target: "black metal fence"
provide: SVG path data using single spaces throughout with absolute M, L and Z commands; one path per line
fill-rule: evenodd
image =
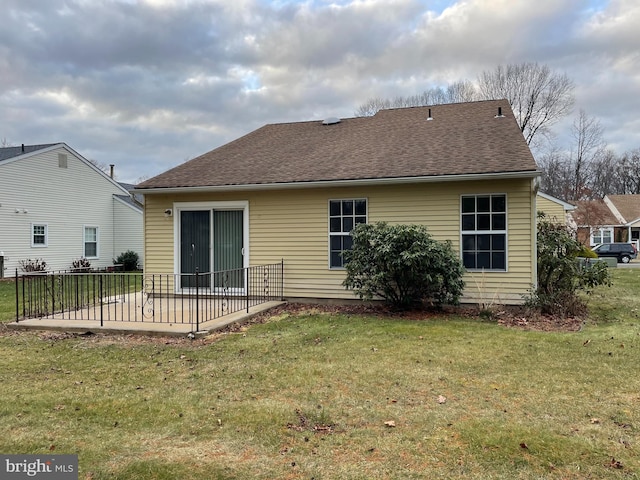
M 31 318 L 99 321 L 101 326 L 106 322 L 141 322 L 183 324 L 193 325 L 193 331 L 198 331 L 202 323 L 240 311 L 248 311 L 252 307 L 266 302 L 283 299 L 283 277 L 284 263 L 264 265 L 224 271 L 188 274 L 156 274 L 108 272 L 48 272 L 19 275 L 16 271 L 16 322 Z

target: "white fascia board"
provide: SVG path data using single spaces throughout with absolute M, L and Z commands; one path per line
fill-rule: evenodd
M 117 187 L 125 194 L 129 195 L 129 192 L 117 182 L 87 159 L 74 150 L 65 143 L 61 142 L 45 148 L 26 153 L 6 160 L 2 162 L 3 165 L 20 160 L 61 148 L 65 149 L 69 153 L 75 156 Z
M 143 213 L 142 207 L 134 205 L 128 202 L 127 202 L 121 198 L 119 198 L 116 194 L 112 194 L 112 198 L 116 201 L 117 201 L 123 205 L 130 208 L 136 212 L 142 214 L 142 211 Z
M 2 165 L 8 164 L 17 161 L 25 159 L 39 154 L 48 152 L 56 149 L 62 147 L 66 147 L 66 144 L 62 143 L 58 143 L 48 147 L 37 150 L 19 155 L 2 161 Z
M 625 225 L 627 222 L 617 208 L 613 203 L 608 197 L 609 196 L 605 196 L 603 199 L 604 203 L 605 203 L 616 218 L 619 221 L 621 225 Z
M 637 218 L 631 221 L 624 225 L 629 227 L 638 226 L 640 223 L 640 218 Z
M 546 199 L 555 203 L 557 203 L 563 207 L 565 211 L 572 211 L 578 208 L 574 205 L 552 196 L 543 192 L 538 192 L 537 195 L 541 196 L 541 197 Z
M 148 194 L 219 192 L 225 192 L 267 190 L 298 189 L 335 187 L 354 186 L 368 186 L 397 185 L 417 183 L 433 183 L 463 181 L 500 180 L 536 178 L 540 176 L 542 172 L 537 171 L 528 171 L 482 174 L 449 175 L 416 177 L 408 177 L 348 180 L 339 180 L 283 183 L 232 185 L 189 187 L 170 187 L 166 188 L 134 189 L 133 193 Z

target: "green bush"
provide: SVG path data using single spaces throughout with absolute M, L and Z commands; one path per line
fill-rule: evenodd
M 457 304 L 464 288 L 462 277 L 464 270 L 460 260 L 452 248 L 450 242 L 439 242 L 433 239 L 424 226 L 416 225 L 388 225 L 385 221 L 372 224 L 358 224 L 352 232 L 353 248 L 344 254 L 347 276 L 343 283 L 346 288 L 354 290 L 360 298 L 369 300 L 378 297 L 383 299 L 395 308 L 404 309 L 426 302 L 438 306 L 444 304 Z
M 577 257 L 588 258 L 598 258 L 598 255 L 591 249 L 584 245 L 580 245 L 580 247 L 576 255 Z
M 114 260 L 114 264 L 118 265 L 122 265 L 122 269 L 125 271 L 135 271 L 139 269 L 139 255 L 133 251 L 129 250 L 122 253 Z
M 544 313 L 565 316 L 579 315 L 586 311 L 586 304 L 578 295 L 578 291 L 586 291 L 598 285 L 610 285 L 610 277 L 606 264 L 599 262 L 576 261 L 576 257 L 583 251 L 584 246 L 576 240 L 573 234 L 566 226 L 556 224 L 547 220 L 543 213 L 538 220 L 537 243 L 537 254 L 538 286 L 526 300 L 527 306 L 538 308 Z

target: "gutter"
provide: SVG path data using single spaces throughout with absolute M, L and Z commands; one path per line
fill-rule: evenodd
M 310 181 L 304 182 L 291 182 L 260 184 L 228 185 L 187 187 L 134 188 L 131 192 L 143 194 L 192 193 L 217 192 L 230 192 L 245 191 L 320 188 L 328 187 L 397 185 L 401 184 L 424 183 L 433 183 L 463 181 L 498 180 L 538 178 L 541 174 L 540 170 L 530 171 L 505 172 L 482 174 L 445 175 L 437 176 L 404 177 L 369 179 L 337 180 Z

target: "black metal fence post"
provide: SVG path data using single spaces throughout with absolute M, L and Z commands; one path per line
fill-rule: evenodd
M 103 288 L 102 276 L 103 275 L 99 274 L 99 292 L 98 292 L 100 304 L 100 326 L 103 327 L 103 305 L 104 307 Z
M 281 301 L 285 301 L 284 294 L 284 260 L 282 257 L 280 267 L 280 283 L 279 281 L 280 287 L 280 297 Z
M 196 332 L 199 331 L 199 268 L 196 268 L 195 274 L 196 292 Z
M 19 319 L 19 292 L 18 279 L 19 281 L 18 275 L 18 271 L 16 268 L 15 273 L 15 280 L 16 300 L 16 323 L 18 323 Z M 24 298 L 23 301 L 24 303 Z
M 245 269 L 245 285 L 246 305 L 246 312 L 249 313 L 250 306 L 250 302 L 249 297 L 250 289 L 249 278 L 250 278 L 249 274 L 249 270 L 250 266 Z

